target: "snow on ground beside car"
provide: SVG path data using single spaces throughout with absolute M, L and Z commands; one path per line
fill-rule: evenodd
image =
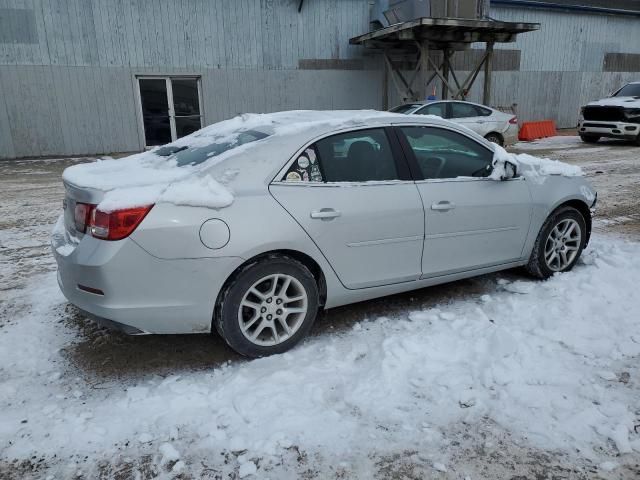
M 579 136 L 571 135 L 565 135 L 561 136 L 556 136 L 544 138 L 532 141 L 523 141 L 515 143 L 512 148 L 519 150 L 540 150 L 555 149 L 553 150 L 563 149 L 578 148 L 585 145 L 583 143 Z
M 544 281 L 499 279 L 490 294 L 425 310 L 361 321 L 345 333 L 316 336 L 287 354 L 251 361 L 228 364 L 210 371 L 150 377 L 135 384 L 122 382 L 95 389 L 62 353 L 78 336 L 72 325 L 63 323 L 65 303 L 52 274 L 37 277 L 8 304 L 8 321 L 0 331 L 0 459 L 26 459 L 35 454 L 67 459 L 59 464 L 52 462 L 52 471 L 66 478 L 79 467 L 68 458 L 89 456 L 88 465 L 117 456 L 152 455 L 153 462 L 169 472 L 200 472 L 202 460 L 209 466 L 225 463 L 221 452 L 235 452 L 231 465 L 241 476 L 264 475 L 281 468 L 281 453 L 292 446 L 307 453 L 313 468 L 321 471 L 339 463 L 355 475 L 368 471 L 365 460 L 373 451 L 382 454 L 408 450 L 421 452 L 438 471 L 452 467 L 448 452 L 456 426 L 490 420 L 524 443 L 547 450 L 556 449 L 610 467 L 611 455 L 622 454 L 611 468 L 624 463 L 627 453 L 640 450 L 640 437 L 632 431 L 639 407 L 640 309 L 640 244 L 597 235 L 579 265 L 571 272 Z

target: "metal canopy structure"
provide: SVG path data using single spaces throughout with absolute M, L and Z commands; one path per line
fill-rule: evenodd
M 396 24 L 350 39 L 350 44 L 359 45 L 382 51 L 387 71 L 403 101 L 414 101 L 426 97 L 426 88 L 437 76 L 442 82 L 442 98 L 465 99 L 480 72 L 484 67 L 484 80 L 483 103 L 487 105 L 491 103 L 491 90 L 492 62 L 495 43 L 514 42 L 518 34 L 539 30 L 541 24 L 453 18 L 421 18 Z M 468 50 L 472 43 L 485 43 L 484 54 L 461 83 L 452 65 L 452 58 L 456 51 Z M 429 54 L 433 51 L 442 52 L 441 61 L 435 61 Z M 410 71 L 407 76 L 403 71 Z

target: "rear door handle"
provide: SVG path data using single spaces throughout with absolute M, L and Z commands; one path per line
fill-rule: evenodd
M 312 219 L 316 219 L 329 220 L 341 216 L 341 212 L 330 208 L 324 208 L 319 210 L 313 210 L 310 215 Z
M 451 210 L 455 208 L 457 206 L 453 203 L 448 201 L 440 201 L 442 202 L 434 203 L 430 206 L 432 210 L 445 211 Z

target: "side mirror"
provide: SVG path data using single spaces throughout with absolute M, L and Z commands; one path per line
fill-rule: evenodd
M 515 164 L 511 162 L 505 160 L 504 165 L 504 174 L 499 178 L 503 181 L 511 179 L 517 176 L 517 168 Z

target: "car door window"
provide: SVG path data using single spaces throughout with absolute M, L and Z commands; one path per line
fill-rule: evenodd
M 451 102 L 451 118 L 465 118 L 481 116 L 480 111 L 474 106 L 469 104 L 458 102 Z
M 417 111 L 416 114 L 425 115 L 435 115 L 446 119 L 446 103 L 437 103 L 435 104 L 431 104 L 424 107 Z
M 490 150 L 471 139 L 459 133 L 447 129 L 432 127 L 414 127 L 399 127 L 409 146 L 413 152 L 420 171 L 424 179 L 444 179 L 462 177 L 485 177 L 490 174 L 493 154 Z
M 311 147 L 317 157 L 318 167 L 323 182 L 360 182 L 394 180 L 399 179 L 398 172 L 389 141 L 385 132 L 382 128 L 355 131 L 331 136 L 318 141 Z M 309 179 L 313 178 L 312 172 L 308 172 Z M 305 178 L 304 170 L 300 175 Z M 296 163 L 300 166 L 300 158 Z M 291 175 L 291 168 L 287 175 Z M 303 166 L 307 163 L 304 159 Z

